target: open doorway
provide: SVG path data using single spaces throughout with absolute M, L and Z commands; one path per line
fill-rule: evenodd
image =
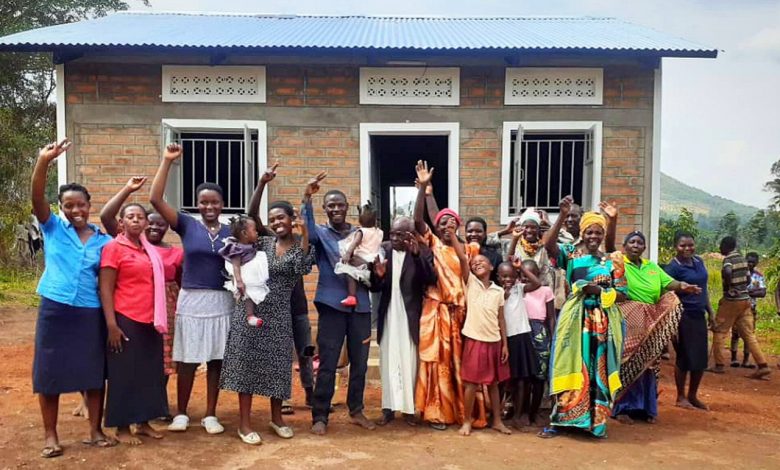
M 404 215 L 412 216 L 417 191 L 414 185 L 415 174 L 414 169 L 417 160 L 427 160 L 429 167 L 435 167 L 433 179 L 434 196 L 441 207 L 447 207 L 449 194 L 448 165 L 449 135 L 370 135 L 372 194 L 379 208 L 381 228 L 388 234 L 391 221 L 394 217 Z

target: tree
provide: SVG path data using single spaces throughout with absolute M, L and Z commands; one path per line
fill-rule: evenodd
M 720 219 L 718 233 L 720 237 L 729 236 L 737 237 L 740 221 L 739 219 L 733 211 L 729 211 Z
M 53 61 L 50 54 L 0 53 L 0 182 L 0 200 L 4 201 L 0 206 L 0 258 L 7 259 L 14 238 L 13 233 L 15 225 L 29 215 L 29 178 L 38 147 L 55 139 L 56 110 L 51 98 L 55 88 Z M 122 0 L 50 0 L 28 1 L 9 0 L 0 3 L 0 37 L 30 29 L 66 23 L 102 16 L 117 10 L 125 10 L 130 6 Z M 143 4 L 148 5 L 148 0 L 141 0 Z M 52 174 L 52 183 L 57 176 Z
M 763 210 L 758 210 L 751 218 L 743 229 L 746 246 L 748 246 L 755 249 L 763 243 L 767 237 L 768 231 L 766 216 L 766 212 Z
M 665 262 L 669 261 L 675 254 L 674 239 L 678 232 L 683 232 L 691 234 L 696 238 L 699 233 L 698 225 L 694 218 L 693 212 L 683 207 L 676 220 L 666 219 L 661 219 L 659 225 L 659 259 Z
M 780 208 L 780 159 L 772 164 L 770 171 L 773 178 L 769 181 L 764 184 L 764 190 L 772 193 L 772 207 L 776 208 Z

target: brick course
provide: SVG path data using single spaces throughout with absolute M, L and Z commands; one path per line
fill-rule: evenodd
M 460 210 L 464 217 L 479 215 L 488 221 L 490 230 L 499 229 L 501 174 L 501 120 L 532 120 L 525 114 L 541 107 L 503 106 L 504 67 L 461 67 L 460 106 L 439 108 L 452 113 L 451 121 L 460 121 Z M 330 173 L 322 189 L 340 188 L 355 204 L 360 198 L 359 121 L 345 125 L 313 126 L 304 119 L 299 125 L 275 125 L 273 119 L 266 119 L 268 126 L 267 150 L 269 163 L 278 158 L 281 163 L 277 179 L 269 188 L 268 200 L 285 199 L 296 204 L 308 179 L 325 168 Z M 75 122 L 68 123 L 75 145 L 68 155 L 76 180 L 88 186 L 94 195 L 95 216 L 106 200 L 119 190 L 129 177 L 138 174 L 153 177 L 160 158 L 160 120 L 143 124 L 127 125 L 109 122 L 99 124 Z M 642 226 L 648 215 L 644 213 L 644 199 L 649 192 L 645 157 L 651 153 L 647 147 L 652 131 L 650 127 L 614 125 L 607 114 L 604 120 L 602 175 L 602 199 L 618 203 L 621 211 L 619 235 Z M 371 109 L 395 109 L 399 107 L 365 106 L 359 104 L 359 66 L 295 65 L 272 65 L 267 65 L 267 103 L 241 106 L 252 111 L 279 107 L 352 108 L 349 112 Z M 157 64 L 115 64 L 68 63 L 66 67 L 66 101 L 69 111 L 88 104 L 170 106 L 161 101 L 161 66 Z M 652 112 L 653 74 L 650 70 L 625 66 L 606 66 L 604 74 L 604 107 L 571 108 L 571 120 L 593 120 L 588 109 L 628 109 Z M 512 114 L 493 118 L 476 127 L 459 119 L 459 111 L 480 109 L 511 110 Z M 408 107 L 411 121 L 430 120 L 424 107 Z M 147 204 L 148 186 L 133 200 Z M 315 278 L 315 274 L 307 277 L 307 291 L 313 295 Z M 318 220 L 325 220 L 316 199 L 315 210 Z M 357 213 L 354 207 L 349 214 L 355 221 Z M 222 118 L 201 113 L 200 118 Z M 190 105 L 177 104 L 179 110 Z M 196 104 L 201 109 L 209 104 Z

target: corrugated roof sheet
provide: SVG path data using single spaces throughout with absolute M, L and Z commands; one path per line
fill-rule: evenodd
M 669 56 L 715 57 L 718 50 L 613 18 L 591 17 L 477 17 L 462 18 L 442 17 L 320 16 L 203 14 L 187 13 L 149 13 L 123 12 L 96 19 L 26 31 L 0 38 L 0 50 L 52 51 L 66 49 L 120 47 L 143 48 L 248 48 L 253 49 L 294 48 L 416 50 L 573 50 L 643 52 Z

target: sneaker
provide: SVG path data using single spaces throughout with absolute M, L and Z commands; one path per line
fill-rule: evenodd
M 340 302 L 342 306 L 347 307 L 353 307 L 357 306 L 357 300 L 355 296 L 349 296 L 345 298 Z
M 247 317 L 247 321 L 250 326 L 257 327 L 261 327 L 263 324 L 263 320 L 257 317 L 252 315 Z

